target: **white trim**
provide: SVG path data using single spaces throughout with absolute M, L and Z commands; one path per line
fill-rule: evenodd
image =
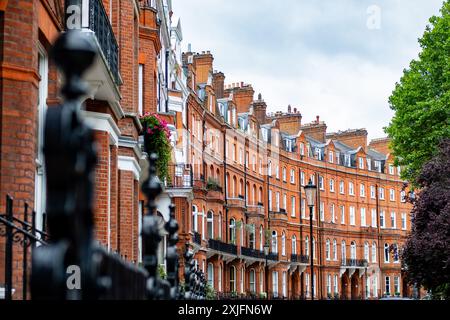
M 134 157 L 124 156 L 120 156 L 119 154 L 118 159 L 118 169 L 124 171 L 130 171 L 134 173 L 135 179 L 139 180 L 141 171 L 141 167 L 137 161 Z
M 108 132 L 110 136 L 110 143 L 118 147 L 119 138 L 120 134 L 120 130 L 111 115 L 108 114 L 89 111 L 84 111 L 80 111 L 84 117 L 86 122 L 92 129 L 102 131 Z

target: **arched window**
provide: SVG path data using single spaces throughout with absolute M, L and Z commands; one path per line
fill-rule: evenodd
M 377 260 L 377 246 L 375 240 L 372 244 L 372 262 L 376 262 Z
M 272 231 L 272 251 L 273 253 L 277 253 L 278 251 L 277 237 L 277 233 L 276 231 Z
M 262 196 L 263 190 L 261 186 L 259 189 L 258 198 L 258 202 L 261 203 L 262 203 Z
M 237 181 L 236 176 L 233 176 L 233 185 L 232 190 L 231 194 L 232 192 L 232 197 L 236 197 L 237 195 Z
M 259 250 L 262 251 L 263 251 L 263 227 L 264 226 L 260 225 L 259 236 L 259 248 L 260 246 Z
M 370 243 L 366 242 L 364 244 L 364 259 L 368 261 L 370 260 L 369 255 L 369 244 Z
M 220 179 L 220 171 L 218 168 L 216 171 L 216 177 L 219 182 Z
M 231 195 L 232 195 L 230 191 L 232 187 L 230 185 L 230 176 L 228 172 L 226 175 L 226 193 L 228 197 Z
M 333 239 L 333 260 L 336 261 L 337 261 L 337 243 L 336 239 Z
M 305 255 L 309 257 L 309 238 L 310 237 L 306 236 L 305 241 Z
M 282 175 L 283 181 L 286 181 L 286 167 L 283 167 L 282 171 Z
M 219 212 L 218 221 L 218 236 L 221 240 L 222 236 L 222 214 L 223 213 Z
M 256 203 L 256 185 L 253 185 L 252 194 L 252 205 L 255 205 Z
M 230 238 L 230 242 L 234 244 L 236 244 L 236 222 L 234 218 L 233 218 L 231 219 L 230 220 L 229 228 Z
M 285 256 L 286 254 L 286 236 L 284 232 L 282 234 L 282 255 Z
M 249 278 L 250 292 L 254 294 L 255 292 L 256 294 L 256 283 L 255 270 L 253 269 L 251 269 L 249 273 Z
M 314 237 L 312 237 L 312 251 L 313 251 L 312 253 L 313 259 L 316 259 L 316 242 Z
M 219 264 L 218 277 L 218 291 L 222 292 L 222 266 L 223 265 Z
M 214 285 L 214 267 L 212 263 L 208 263 L 207 275 L 208 279 L 208 284 L 212 287 L 210 288 L 215 288 Z
M 210 167 L 210 177 L 213 178 L 214 178 L 214 168 L 212 164 Z
M 387 243 L 385 243 L 384 248 L 384 258 L 385 262 L 389 262 L 390 261 L 389 252 L 389 244 Z
M 328 238 L 326 241 L 326 246 L 325 250 L 326 256 L 326 260 L 330 260 L 331 258 L 331 246 L 330 241 Z
M 244 183 L 242 179 L 240 180 L 239 191 L 239 195 L 243 196 L 244 194 Z
M 244 246 L 244 222 L 241 218 L 240 227 L 240 245 L 243 246 Z
M 268 162 L 268 176 L 272 176 L 272 163 L 270 159 Z
M 229 277 L 230 291 L 232 292 L 236 292 L 236 268 L 234 266 L 230 266 L 229 271 Z
M 197 206 L 193 205 L 192 208 L 192 227 L 194 232 L 197 232 L 198 230 L 198 210 Z
M 398 261 L 399 263 L 399 257 L 398 246 L 395 242 L 393 245 L 393 262 L 397 263 Z
M 291 244 L 292 250 L 292 254 L 296 255 L 297 254 L 297 250 L 296 237 L 294 234 L 292 237 L 292 246 Z
M 244 293 L 244 284 L 245 280 L 244 275 L 245 277 L 245 272 L 244 267 L 241 267 L 240 278 L 240 292 L 243 293 Z
M 351 259 L 356 259 L 356 244 L 353 240 L 351 243 Z
M 214 238 L 214 214 L 212 210 L 209 210 L 207 214 L 207 232 L 209 240 Z
M 346 263 L 346 242 L 344 241 L 342 241 L 341 246 L 341 259 L 343 263 Z

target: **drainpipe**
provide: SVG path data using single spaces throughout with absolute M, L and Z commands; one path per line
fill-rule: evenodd
M 165 110 L 167 114 L 169 111 L 169 107 L 168 109 L 169 103 L 169 97 L 168 99 L 169 93 L 169 89 L 168 85 L 169 79 L 168 71 L 169 55 L 169 51 L 168 48 L 165 52 L 165 85 L 167 97 L 166 96 L 165 106 Z
M 224 188 L 225 208 L 225 223 L 226 227 L 225 234 L 226 238 L 225 243 L 228 243 L 228 214 L 229 210 L 227 202 L 227 184 L 226 173 L 227 169 L 226 154 L 226 129 L 223 133 L 223 141 L 224 139 L 223 148 L 223 163 L 224 171 L 223 175 L 224 179 Z
M 382 275 L 381 254 L 381 248 L 380 243 L 381 239 L 380 228 L 380 224 L 379 197 L 379 189 L 378 184 L 375 185 L 376 197 L 376 203 L 377 231 L 377 236 L 378 244 L 377 242 L 378 251 L 377 249 L 378 255 L 378 263 L 380 271 L 379 288 L 377 288 L 377 290 L 381 290 L 380 292 L 380 296 L 381 296 L 382 290 Z M 378 292 L 377 295 L 378 297 Z
M 317 237 L 318 259 L 318 264 L 317 268 L 318 272 L 318 279 L 317 283 L 319 284 L 320 288 L 320 290 L 315 289 L 317 293 L 320 293 L 320 299 L 323 299 L 323 295 L 322 262 L 322 235 L 319 229 L 323 226 L 322 225 L 320 217 L 320 184 L 319 182 L 320 176 L 318 172 L 316 175 L 317 186 L 316 184 L 317 192 L 316 202 L 317 221 Z M 324 183 L 325 185 L 325 180 Z
M 301 178 L 301 170 L 299 170 L 298 182 L 299 186 L 299 205 L 298 203 L 299 209 L 299 219 L 300 239 L 300 255 L 304 254 L 303 253 L 303 229 L 301 213 L 302 209 L 302 196 L 301 189 L 302 191 Z M 304 293 L 303 287 L 304 289 L 304 272 L 302 272 L 300 276 L 300 287 L 301 285 L 300 291 L 302 297 Z

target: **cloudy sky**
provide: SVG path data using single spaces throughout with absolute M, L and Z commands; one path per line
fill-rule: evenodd
M 173 12 L 181 19 L 185 51 L 190 43 L 194 52 L 210 50 L 215 58 L 214 64 L 216 69 L 225 73 L 226 83 L 243 82 L 252 84 L 256 94 L 261 93 L 268 106 L 269 113 L 279 110 L 286 111 L 288 104 L 301 110 L 304 124 L 318 116 L 327 123 L 329 132 L 351 128 L 366 128 L 369 132 L 369 138 L 384 137 L 383 127 L 387 125 L 393 114 L 388 105 L 388 98 L 409 62 L 416 57 L 420 50 L 417 40 L 423 33 L 430 17 L 439 13 L 443 0 L 275 0 L 173 0 Z

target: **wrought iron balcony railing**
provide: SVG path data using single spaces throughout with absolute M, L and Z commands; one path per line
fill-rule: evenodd
M 264 252 L 252 248 L 242 247 L 241 248 L 241 254 L 248 257 L 256 258 L 261 259 L 265 259 L 265 257 Z
M 346 259 L 341 261 L 341 266 L 362 267 L 367 267 L 368 263 L 366 259 Z
M 237 255 L 237 248 L 235 245 L 222 242 L 218 240 L 210 239 L 209 238 L 208 246 L 209 244 L 209 248 L 215 250 L 231 254 Z
M 102 2 L 97 0 L 89 0 L 89 29 L 95 33 L 98 42 L 116 84 L 120 84 L 119 67 L 119 63 L 118 59 L 119 51 L 118 45 L 110 22 Z
M 309 257 L 305 255 L 301 254 L 302 255 L 292 254 L 291 255 L 291 261 L 294 262 L 305 263 L 309 263 Z
M 186 164 L 178 164 L 176 165 L 169 165 L 168 170 L 168 177 L 165 183 L 166 188 L 193 188 L 193 180 L 192 167 L 190 164 L 184 165 Z
M 279 261 L 279 257 L 278 253 L 270 253 L 267 255 L 267 259 L 270 260 L 275 261 Z

